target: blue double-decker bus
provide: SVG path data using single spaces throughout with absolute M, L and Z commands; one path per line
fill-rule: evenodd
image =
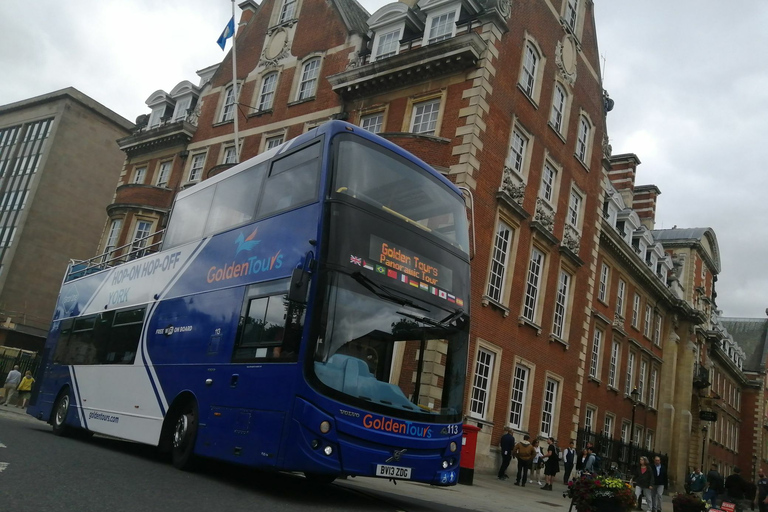
M 449 485 L 457 483 L 469 323 L 469 243 L 466 211 L 461 192 L 435 170 L 391 143 L 347 123 L 334 120 L 177 194 L 160 250 L 124 253 L 116 260 L 107 256 L 71 265 L 60 292 L 29 414 L 50 423 L 55 434 L 98 433 L 157 446 L 181 469 L 189 469 L 201 456 L 267 469 L 302 472 L 316 481 L 330 481 L 341 475 L 375 476 Z

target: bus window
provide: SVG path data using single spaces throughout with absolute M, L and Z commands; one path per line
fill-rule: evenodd
M 260 359 L 296 360 L 303 324 L 304 305 L 288 301 L 285 289 L 288 283 L 284 280 L 252 287 L 249 292 L 241 319 L 233 355 L 232 362 L 248 362 Z
M 255 213 L 257 200 L 267 168 L 267 163 L 262 163 L 228 178 L 218 183 L 213 198 L 205 229 L 204 237 L 244 223 L 253 219 Z
M 134 361 L 142 329 L 145 309 L 145 307 L 116 312 L 110 335 L 106 350 L 106 357 L 104 363 L 109 364 L 132 364 Z
M 207 187 L 178 200 L 174 204 L 172 213 L 164 239 L 163 249 L 177 246 L 195 240 L 202 239 L 207 217 L 209 212 L 215 189 L 214 187 Z
M 257 217 L 263 217 L 281 211 L 293 208 L 311 202 L 317 198 L 317 191 L 320 173 L 321 158 L 321 143 L 315 143 L 273 163 L 271 171 L 266 182 Z

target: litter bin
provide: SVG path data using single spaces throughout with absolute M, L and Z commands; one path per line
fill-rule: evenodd
M 481 429 L 479 427 L 465 424 L 463 426 L 462 447 L 460 461 L 460 467 L 458 483 L 466 485 L 473 485 L 473 480 L 475 463 L 477 440 L 478 433 Z

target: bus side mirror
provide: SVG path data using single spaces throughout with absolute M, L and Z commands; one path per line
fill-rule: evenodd
M 293 268 L 288 295 L 288 300 L 292 302 L 306 303 L 306 299 L 309 286 L 310 276 L 308 272 L 301 268 Z

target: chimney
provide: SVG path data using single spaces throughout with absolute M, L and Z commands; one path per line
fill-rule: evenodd
M 241 12 L 240 19 L 237 25 L 236 36 L 239 36 L 241 30 L 244 26 L 248 24 L 259 8 L 259 4 L 258 4 L 253 0 L 246 0 L 237 5 L 243 11 Z
M 636 171 L 636 168 L 641 162 L 635 154 L 630 153 L 626 154 L 614 155 L 610 157 L 610 168 L 608 172 L 608 177 L 614 187 L 621 195 L 627 207 L 632 208 L 634 195 Z
M 654 185 L 643 185 L 641 186 L 636 186 L 634 190 L 634 200 L 633 207 L 644 226 L 650 230 L 654 229 L 655 223 L 656 199 L 661 193 L 660 189 Z

